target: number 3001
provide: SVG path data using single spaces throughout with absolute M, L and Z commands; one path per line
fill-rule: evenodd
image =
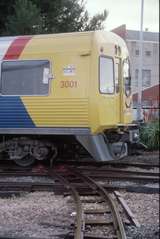
M 60 87 L 63 88 L 77 88 L 77 81 L 61 81 L 60 83 Z

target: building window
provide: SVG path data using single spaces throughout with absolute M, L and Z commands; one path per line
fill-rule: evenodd
M 139 74 L 139 70 L 137 68 L 135 71 L 135 79 L 138 80 Z
M 145 68 L 142 72 L 143 86 L 144 87 L 150 87 L 151 83 L 151 70 L 145 70 Z
M 104 57 L 100 57 L 100 92 L 104 94 L 113 94 L 114 92 L 114 65 L 113 60 L 114 59 L 110 58 L 103 56 Z
M 139 56 L 139 50 L 135 50 L 135 55 L 138 56 Z
M 139 71 L 137 68 L 135 71 L 135 84 L 134 84 L 137 88 L 138 84 L 139 72 Z
M 2 95 L 13 95 L 17 96 L 26 95 L 26 96 L 33 95 L 47 95 L 49 92 L 49 87 L 50 69 L 50 65 L 49 61 L 45 60 L 20 60 L 16 61 L 5 61 L 2 63 L 1 70 L 1 91 Z
M 145 55 L 147 56 L 151 56 L 151 51 L 145 51 Z
M 144 87 L 150 87 L 151 83 L 151 70 L 143 70 L 142 72 L 143 86 Z M 135 79 L 134 86 L 137 87 L 138 87 L 139 73 L 139 69 L 136 69 L 135 72 Z

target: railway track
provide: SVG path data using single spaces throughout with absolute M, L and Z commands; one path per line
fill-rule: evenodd
M 0 197 L 3 198 L 10 197 L 13 195 L 19 196 L 23 193 L 26 192 L 30 193 L 31 192 L 37 192 L 37 191 L 41 192 L 45 191 L 46 192 L 53 192 L 57 195 L 67 195 L 67 191 L 66 190 L 62 184 L 57 182 L 53 183 L 24 182 L 0 182 Z M 144 193 L 149 194 L 159 193 L 159 187 L 152 186 L 137 185 L 139 186 L 133 185 L 108 185 L 106 184 L 102 186 L 107 190 L 110 191 L 118 190 L 122 190 L 128 192 Z M 88 188 L 87 186 L 80 183 L 73 183 L 73 184 L 81 194 L 85 196 L 88 192 Z M 96 193 L 90 192 L 91 195 L 96 196 Z
M 138 171 L 130 169 L 125 170 L 125 169 L 110 167 L 106 167 L 100 166 L 102 167 L 85 166 L 79 167 L 75 166 L 72 168 L 76 168 L 84 174 L 95 178 L 100 180 L 101 179 L 105 179 L 128 180 L 135 181 L 139 180 L 149 182 L 158 182 L 159 180 L 159 171 L 151 171 L 145 170 Z M 27 169 L 21 169 L 17 170 L 9 169 L 1 168 L 0 166 L 0 176 L 8 176 L 6 177 L 14 176 L 18 177 L 25 176 L 48 176 L 48 172 L 49 168 L 44 168 L 44 167 L 36 169 L 31 169 L 33 168 Z M 63 168 L 63 166 L 65 167 L 67 165 L 62 165 Z
M 64 164 L 74 166 L 72 165 L 79 166 L 91 166 L 91 165 L 95 167 L 111 166 L 117 168 L 121 168 L 132 167 L 144 169 L 159 168 L 160 166 L 158 163 L 148 163 L 138 162 L 134 162 L 134 160 L 130 161 L 127 157 L 125 161 L 123 161 L 119 160 L 98 162 L 99 161 L 93 161 L 92 159 L 78 160 L 60 160 L 55 163 L 58 164 Z
M 113 166 L 108 167 L 102 164 L 101 166 L 89 165 L 91 166 L 85 165 L 71 165 L 72 169 L 81 172 L 85 176 L 87 176 L 99 182 L 103 182 L 103 186 L 108 190 L 125 190 L 129 192 L 155 193 L 159 193 L 159 188 L 153 184 L 159 182 L 159 173 L 156 166 L 156 171 L 142 170 L 141 168 L 137 171 L 135 170 L 135 166 L 128 169 L 116 167 L 111 167 Z M 58 183 L 55 181 L 54 183 L 36 182 L 24 182 L 27 177 L 48 177 L 49 168 L 42 166 L 35 168 L 28 168 L 24 169 L 15 166 L 10 168 L 6 165 L 2 165 L 0 168 L 0 178 L 7 177 L 25 177 L 21 182 L 10 182 L 12 181 L 2 182 L 0 180 L 0 196 L 3 197 L 14 194 L 17 195 L 21 192 L 48 191 L 53 191 L 57 194 L 62 194 L 64 190 L 63 184 Z M 87 187 L 80 183 L 75 182 L 74 180 L 73 185 L 81 192 L 86 193 Z M 64 168 L 68 165 L 58 165 L 54 168 Z M 152 183 L 154 186 L 146 186 L 145 183 Z M 121 184 L 113 185 L 114 182 L 121 182 Z M 130 184 L 125 185 L 125 181 L 130 182 Z M 134 184 L 137 183 L 137 185 Z
M 94 226 L 102 226 L 112 224 L 114 229 L 115 235 L 113 235 L 109 238 L 126 239 L 126 236 L 124 227 L 121 216 L 120 217 L 119 209 L 117 209 L 117 205 L 111 194 L 102 186 L 89 177 L 71 169 L 66 175 L 58 173 L 54 171 L 50 171 L 49 174 L 52 178 L 57 178 L 66 188 L 71 194 L 74 200 L 76 211 L 76 220 L 74 230 L 74 236 L 72 235 L 69 236 L 74 238 L 74 239 L 93 238 L 101 239 L 102 237 L 101 236 L 90 233 L 86 233 L 86 227 L 87 225 Z M 77 187 L 72 184 L 73 180 L 79 181 L 84 184 L 88 186 L 89 197 L 91 191 L 96 192 L 99 198 L 99 203 L 105 202 L 104 203 L 103 209 L 99 210 L 95 209 L 96 210 L 85 210 L 84 208 L 84 204 L 85 202 L 81 200 L 81 196 L 78 190 L 77 191 Z M 99 220 L 93 219 L 94 216 L 98 214 L 104 214 L 108 212 L 107 206 L 108 207 L 109 205 L 110 210 L 109 212 L 113 219 L 109 220 L 105 219 L 106 220 Z M 92 215 L 92 220 L 88 220 L 86 216 L 88 214 Z M 103 238 L 108 238 L 108 236 L 106 237 L 103 236 Z
M 129 187 L 133 189 L 136 186 L 115 186 L 107 184 L 102 185 L 99 181 L 104 179 L 112 180 L 114 179 L 123 181 L 127 179 L 133 181 L 142 180 L 145 182 L 150 182 L 152 181 L 157 182 L 159 178 L 157 172 L 143 171 L 136 171 L 118 168 L 101 166 L 101 167 L 79 165 L 78 167 L 72 166 L 61 165 L 61 167 L 58 166 L 53 169 L 43 168 L 39 171 L 29 169 L 25 170 L 19 170 L 15 169 L 16 171 L 3 168 L 0 172 L 0 176 L 48 176 L 53 179 L 53 183 L 15 182 L 0 182 L 0 191 L 5 197 L 7 193 L 18 195 L 25 191 L 29 192 L 38 191 L 53 191 L 57 194 L 71 195 L 74 201 L 76 210 L 75 217 L 75 223 L 71 232 L 68 236 L 62 234 L 62 238 L 87 239 L 85 238 L 95 239 L 93 238 L 102 239 L 125 239 L 126 237 L 124 227 L 125 222 L 132 223 L 137 226 L 139 226 L 139 224 L 130 210 L 117 190 L 122 189 L 129 190 Z M 103 227 L 112 227 L 112 231 L 114 231 L 111 236 L 105 235 L 96 235 L 91 229 L 96 227 L 100 228 Z M 124 220 L 119 210 L 119 204 L 121 204 L 121 208 L 123 208 L 127 216 L 127 220 Z M 86 209 L 86 205 L 93 203 L 97 205 L 98 209 Z M 97 220 L 97 214 L 99 218 Z
M 147 174 L 143 175 L 139 174 L 138 176 L 136 173 L 122 173 L 102 172 L 104 173 L 98 172 L 100 173 L 96 172 L 93 173 L 91 171 L 85 172 L 86 177 L 87 175 L 93 177 L 98 180 L 102 180 L 104 179 L 120 181 L 124 180 L 129 181 L 142 181 L 147 183 L 152 182 L 150 183 L 157 182 L 158 184 L 159 179 L 158 175 L 155 175 L 155 173 L 148 175 Z M 12 176 L 17 177 L 22 177 L 31 176 L 31 177 L 35 176 L 39 177 L 38 176 L 42 177 L 43 176 L 47 176 L 47 173 L 44 174 L 40 173 L 31 173 L 33 172 L 25 173 L 21 172 L 15 173 L 17 172 L 12 173 L 8 172 L 2 172 L 1 174 L 0 172 L 0 176 L 4 176 L 8 177 Z

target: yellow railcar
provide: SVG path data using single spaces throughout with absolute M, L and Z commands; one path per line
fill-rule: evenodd
M 132 103 L 130 71 L 128 50 L 124 41 L 114 33 L 102 31 L 94 32 L 72 33 L 31 36 L 11 37 L 0 38 L 0 134 L 6 140 L 0 144 L 0 152 L 7 151 L 10 159 L 13 159 L 21 165 L 27 165 L 37 159 L 41 160 L 45 158 L 52 152 L 53 157 L 58 157 L 59 153 L 64 145 L 71 145 L 70 138 L 73 137 L 97 160 L 110 160 L 127 154 L 127 143 L 138 140 L 138 131 L 132 123 Z

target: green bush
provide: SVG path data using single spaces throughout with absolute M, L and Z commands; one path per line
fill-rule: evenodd
M 159 125 L 159 121 L 155 121 L 157 122 L 151 122 L 144 125 L 140 127 L 140 138 L 141 142 L 147 146 L 149 150 L 158 150 L 159 148 L 160 143 L 159 140 L 159 131 L 160 133 Z

